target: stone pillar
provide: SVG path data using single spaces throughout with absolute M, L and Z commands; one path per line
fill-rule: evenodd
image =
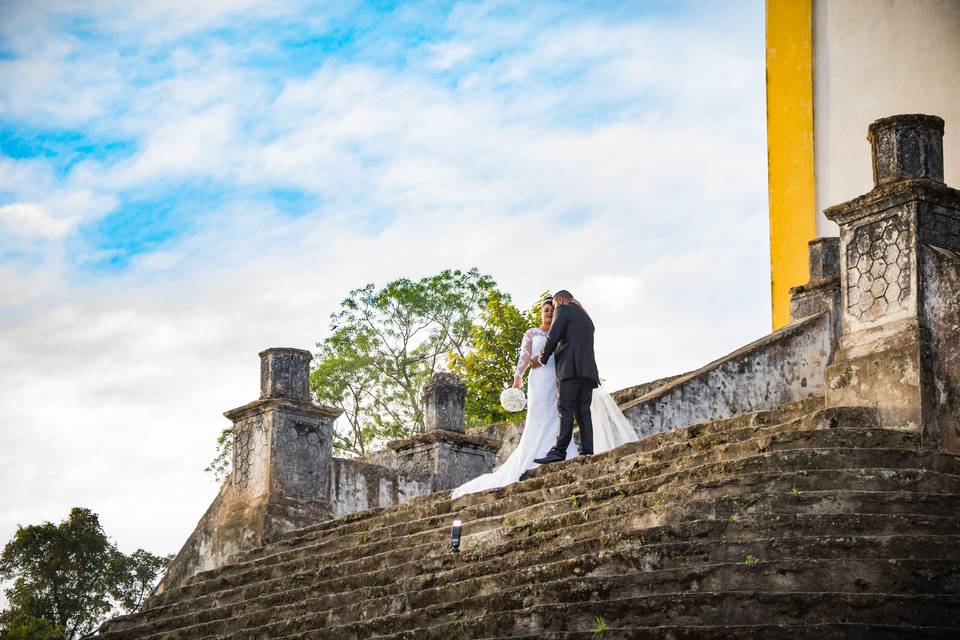
M 872 146 L 875 187 L 868 194 L 826 210 L 825 216 L 840 226 L 839 250 L 841 282 L 842 335 L 835 361 L 827 370 L 827 406 L 876 406 L 887 425 L 920 431 L 924 447 L 960 451 L 960 239 L 960 192 L 943 185 L 942 120 L 934 116 L 904 115 L 881 119 L 870 125 L 868 138 Z
M 286 348 L 274 348 L 261 352 L 261 399 L 223 414 L 234 423 L 234 461 L 231 479 L 238 507 L 235 511 L 236 521 L 229 524 L 243 531 L 242 536 L 251 544 L 261 544 L 280 533 L 320 521 L 330 516 L 329 483 L 332 460 L 333 422 L 341 411 L 312 403 L 309 390 L 309 364 L 312 356 L 309 351 Z
M 398 468 L 413 474 L 428 474 L 432 477 L 434 491 L 452 488 L 492 470 L 499 442 L 490 439 L 465 433 L 465 387 L 454 374 L 436 372 L 423 390 L 425 433 L 405 439 L 389 443 L 388 447 L 395 452 Z
M 835 336 L 839 334 L 840 320 L 840 274 L 839 239 L 835 237 L 827 237 L 809 241 L 809 282 L 790 289 L 790 321 L 794 322 L 824 312 L 830 312 L 832 316 Z
M 425 387 L 423 393 L 425 432 L 446 431 L 461 433 L 465 433 L 465 387 L 455 375 L 448 373 L 435 373 L 430 382 Z
M 310 397 L 309 386 L 309 364 L 312 357 L 311 353 L 305 350 L 289 348 L 274 348 L 263 351 L 259 355 L 261 362 L 260 384 L 261 388 L 260 399 L 279 398 L 290 398 L 309 401 Z
M 233 423 L 233 471 L 187 541 L 176 556 L 157 588 L 157 592 L 182 585 L 190 576 L 222 566 L 236 559 L 238 554 L 273 540 L 281 533 L 320 522 L 331 517 L 330 480 L 332 473 L 332 425 L 341 410 L 312 403 L 309 390 L 310 352 L 297 349 L 277 348 L 261 352 L 261 399 L 224 413 Z

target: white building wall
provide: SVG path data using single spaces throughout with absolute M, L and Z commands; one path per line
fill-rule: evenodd
M 818 237 L 838 235 L 836 225 L 823 217 L 823 209 L 863 194 L 872 188 L 870 150 L 865 138 L 868 125 L 878 118 L 905 113 L 922 113 L 941 116 L 946 122 L 944 141 L 945 177 L 947 184 L 960 189 L 960 0 L 813 0 L 814 138 Z

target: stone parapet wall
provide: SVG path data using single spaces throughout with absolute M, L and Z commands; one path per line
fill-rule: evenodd
M 794 323 L 697 370 L 683 376 L 621 407 L 641 437 L 746 413 L 762 410 L 824 394 L 824 371 L 832 356 L 835 342 L 834 325 L 830 312 L 825 312 Z
M 405 473 L 399 470 L 356 460 L 334 458 L 331 467 L 330 491 L 329 499 L 333 516 L 338 517 L 356 512 L 374 508 L 387 508 L 395 506 L 413 497 L 427 494 L 433 491 L 432 477 L 428 474 Z

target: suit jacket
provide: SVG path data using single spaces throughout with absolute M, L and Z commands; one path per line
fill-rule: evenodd
M 554 352 L 557 376 L 558 381 L 579 377 L 590 379 L 598 386 L 600 382 L 594 354 L 594 325 L 586 312 L 578 306 L 568 303 L 556 307 L 551 328 L 540 356 L 541 362 L 546 362 Z

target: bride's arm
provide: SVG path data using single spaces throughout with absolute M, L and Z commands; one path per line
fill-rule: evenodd
M 522 385 L 522 378 L 525 371 L 531 364 L 533 356 L 532 352 L 533 334 L 533 330 L 528 330 L 524 335 L 515 373 L 513 386 L 519 389 Z

